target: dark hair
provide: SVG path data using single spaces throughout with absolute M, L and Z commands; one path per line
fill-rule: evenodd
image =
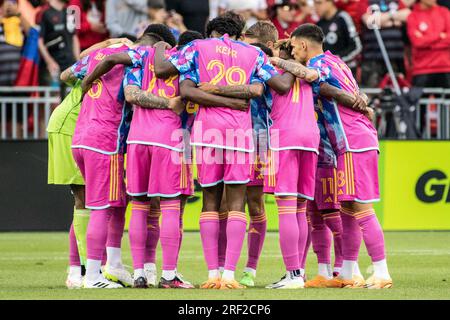
M 317 43 L 322 44 L 324 40 L 324 34 L 321 28 L 314 24 L 308 23 L 307 23 L 300 26 L 295 30 L 291 33 L 291 38 L 298 37 L 305 38 L 309 40 L 313 41 Z
M 276 28 L 273 24 L 273 23 L 266 21 L 258 21 L 253 25 L 245 32 L 245 36 L 251 38 L 258 39 L 259 42 L 266 44 L 270 41 L 274 43 L 279 40 L 278 39 L 278 32 Z
M 170 29 L 166 25 L 162 24 L 150 24 L 145 30 L 143 36 L 149 36 L 154 38 L 155 40 L 160 41 L 164 41 L 171 45 L 173 47 L 177 46 L 176 45 L 176 40 L 173 34 Z
M 134 36 L 129 34 L 124 33 L 120 35 L 119 34 L 118 38 L 126 38 L 133 42 L 136 42 L 137 40 L 138 39 Z
M 215 31 L 222 35 L 227 34 L 231 37 L 239 38 L 242 32 L 241 28 L 237 21 L 233 19 L 226 17 L 219 16 L 208 22 L 206 28 L 206 37 L 210 37 L 213 31 Z
M 81 0 L 81 7 L 82 11 L 87 12 L 92 6 L 92 1 L 90 0 Z M 106 1 L 98 0 L 94 0 L 95 4 L 98 10 L 98 11 L 103 12 L 104 10 L 104 2 Z
M 240 28 L 240 35 L 241 35 L 246 25 L 246 21 L 244 17 L 240 14 L 237 13 L 233 11 L 227 11 L 221 15 L 221 17 L 228 18 L 229 18 L 237 22 Z
M 259 48 L 268 56 L 271 57 L 273 57 L 273 53 L 272 49 L 268 48 L 268 47 L 261 43 L 254 43 L 251 45 Z
M 200 33 L 196 31 L 191 30 L 187 30 L 180 35 L 178 41 L 178 47 L 181 47 L 187 44 L 192 41 L 199 39 L 204 39 L 203 35 Z

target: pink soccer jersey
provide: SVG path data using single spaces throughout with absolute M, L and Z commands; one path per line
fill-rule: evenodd
M 318 154 L 318 150 L 320 139 L 320 135 L 315 115 L 312 87 L 306 81 L 296 78 L 293 86 L 287 94 L 281 95 L 271 89 L 272 97 L 272 105 L 268 119 L 269 125 L 269 148 L 273 150 L 283 150 L 296 149 L 312 151 Z
M 378 143 L 377 132 L 372 123 L 367 117 L 360 113 L 340 105 L 333 101 L 320 97 L 320 100 L 323 106 L 323 111 L 327 132 L 334 149 L 337 154 L 341 154 L 345 152 L 360 152 L 370 150 L 379 150 Z M 321 83 L 326 82 L 336 87 L 352 94 L 359 94 L 359 88 L 348 66 L 338 57 L 328 51 L 311 59 L 308 63 L 308 67 L 317 69 L 319 73 L 319 79 L 313 83 L 314 92 L 318 94 Z
M 263 82 L 267 81 L 277 73 L 265 54 L 260 50 L 254 47 L 238 41 L 231 40 L 227 34 L 220 38 L 200 40 L 194 41 L 184 47 L 178 55 L 174 55 L 170 60 L 179 71 L 181 75 L 181 80 L 190 79 L 197 84 L 207 82 L 218 85 L 243 85 L 258 81 Z M 195 119 L 192 131 L 191 140 L 191 145 L 215 147 L 247 152 L 254 152 L 254 147 L 252 132 L 252 121 L 250 108 L 245 112 L 222 107 L 216 107 L 200 106 Z
M 170 110 L 152 109 L 135 106 L 129 134 L 127 144 L 139 144 L 159 146 L 180 152 L 184 150 L 181 117 Z M 157 96 L 168 98 L 179 96 L 179 76 L 173 76 L 165 80 L 157 78 L 154 72 L 154 61 L 155 49 L 148 47 L 144 52 L 141 58 L 140 66 L 134 68 L 127 73 L 126 85 L 137 85 L 143 90 L 150 92 Z M 169 50 L 166 55 L 169 55 Z
M 92 87 L 84 97 L 75 130 L 72 143 L 72 148 L 82 148 L 106 154 L 114 154 L 123 151 L 127 123 L 125 119 L 129 110 L 124 98 L 122 82 L 126 68 L 122 65 L 116 65 L 112 70 L 93 83 Z M 125 45 L 115 48 L 106 48 L 95 51 L 75 64 L 72 68 L 72 72 L 79 78 L 83 78 L 86 74 L 91 72 L 106 56 L 127 50 L 129 48 Z

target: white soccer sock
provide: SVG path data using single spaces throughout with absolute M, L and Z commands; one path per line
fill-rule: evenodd
M 97 260 L 87 259 L 86 271 L 86 275 L 85 276 L 88 281 L 94 281 L 98 279 L 100 275 L 101 261 L 102 260 Z
M 353 275 L 363 277 L 359 268 L 359 264 L 356 262 L 353 268 Z
M 331 269 L 331 265 L 329 264 L 319 263 L 318 266 L 318 273 L 319 275 L 324 277 L 327 279 L 331 279 L 332 277 Z
M 156 264 L 154 263 L 145 263 L 144 266 L 144 270 L 151 271 L 156 271 Z
M 70 266 L 69 269 L 69 277 L 80 277 L 81 275 L 81 266 Z
M 244 269 L 244 273 L 245 272 L 251 273 L 255 278 L 256 276 L 256 270 L 251 268 L 245 267 Z
M 144 269 L 136 269 L 135 268 L 134 273 L 133 277 L 135 281 L 136 280 L 140 277 L 144 277 L 145 279 L 145 276 Z
M 300 270 L 300 274 L 303 278 L 305 274 L 305 270 L 301 268 L 298 270 Z
M 218 269 L 212 269 L 214 270 L 209 270 L 208 275 L 209 279 L 215 279 L 220 278 L 220 273 Z
M 222 279 L 229 281 L 231 281 L 235 279 L 234 275 L 234 271 L 228 270 L 225 269 L 222 275 Z
M 224 271 L 224 267 L 219 267 L 220 274 L 221 273 L 225 272 Z
M 341 267 L 334 267 L 333 272 L 336 273 L 340 274 L 342 269 Z
M 339 278 L 346 280 L 351 280 L 353 276 L 354 265 L 358 263 L 355 261 L 344 260 L 343 263 L 342 267 L 342 271 L 339 276 Z
M 176 271 L 174 270 L 162 270 L 162 277 L 167 280 L 172 280 L 174 279 L 176 275 Z
M 386 258 L 382 260 L 375 262 L 373 262 L 374 270 L 374 275 L 376 278 L 380 278 L 386 280 L 390 279 L 391 278 L 389 273 L 388 270 Z
M 107 265 L 114 268 L 121 268 L 122 266 L 121 252 L 121 248 L 108 247 L 106 248 L 107 254 Z

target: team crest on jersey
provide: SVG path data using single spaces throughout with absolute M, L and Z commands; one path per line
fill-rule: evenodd
M 337 27 L 336 23 L 332 23 L 329 28 L 329 30 L 333 32 L 337 31 Z
M 105 58 L 105 54 L 104 54 L 100 52 L 98 52 L 94 58 L 95 60 L 100 61 L 104 59 Z

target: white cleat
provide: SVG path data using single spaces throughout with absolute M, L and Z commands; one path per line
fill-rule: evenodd
M 102 275 L 101 275 L 94 281 L 88 281 L 85 277 L 83 284 L 83 288 L 88 289 L 116 289 L 123 288 L 123 286 L 117 283 L 108 280 Z
M 103 272 L 104 276 L 106 279 L 117 283 L 123 286 L 124 287 L 132 287 L 133 285 L 133 279 L 129 271 L 125 269 L 124 265 L 119 268 L 115 268 L 108 265 L 106 265 Z
M 279 281 L 266 286 L 266 288 L 271 289 L 299 289 L 304 288 L 304 281 L 302 276 L 294 276 L 291 272 L 287 272 L 285 276 L 282 277 Z
M 150 287 L 156 287 L 157 281 L 157 271 L 155 270 L 149 269 L 145 269 L 144 267 L 144 271 L 145 277 L 147 280 L 147 285 Z
M 79 289 L 83 287 L 83 277 L 80 275 L 75 275 L 77 276 L 71 275 L 69 274 L 67 278 L 65 283 L 67 288 L 70 289 Z

